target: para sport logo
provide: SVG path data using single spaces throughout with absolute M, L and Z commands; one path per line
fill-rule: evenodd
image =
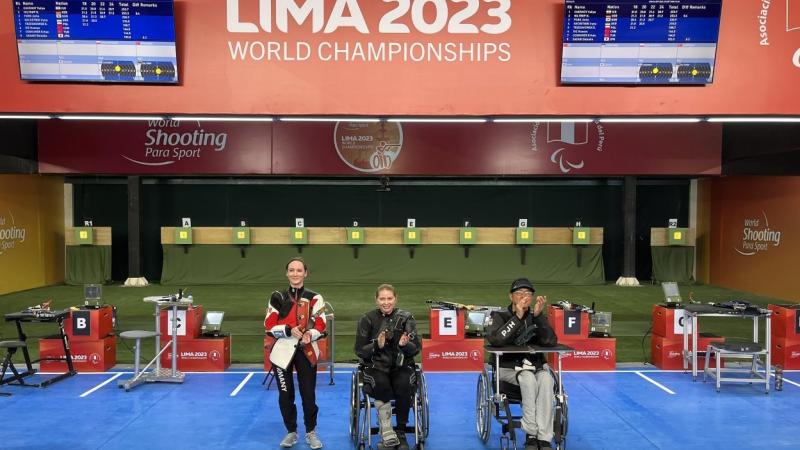
M 603 152 L 605 139 L 605 129 L 600 123 L 592 122 L 550 122 L 544 123 L 536 122 L 532 124 L 531 135 L 531 149 L 535 152 L 541 151 L 550 153 L 549 159 L 551 163 L 558 165 L 560 172 L 566 174 L 580 171 L 586 166 L 585 158 L 589 152 Z

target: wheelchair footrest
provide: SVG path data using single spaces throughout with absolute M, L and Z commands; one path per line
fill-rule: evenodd
M 521 429 L 521 422 L 517 420 L 513 420 L 509 423 L 503 423 L 502 426 L 502 432 L 503 434 L 507 433 L 511 433 L 514 429 Z
M 402 431 L 406 433 L 411 433 L 411 434 L 415 433 L 415 426 L 413 425 L 407 425 L 403 428 L 399 427 L 396 426 L 392 428 L 396 431 Z M 370 428 L 371 434 L 375 435 L 379 435 L 380 431 L 379 427 L 375 426 Z

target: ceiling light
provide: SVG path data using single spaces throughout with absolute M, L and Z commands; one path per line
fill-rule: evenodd
M 204 121 L 227 122 L 271 122 L 275 119 L 271 117 L 251 116 L 172 116 L 168 119 L 178 121 Z
M 388 119 L 388 122 L 399 123 L 484 123 L 489 120 L 485 118 L 444 118 L 394 118 Z
M 501 123 L 562 123 L 566 122 L 577 123 L 587 123 L 595 120 L 591 118 L 572 118 L 566 117 L 562 118 L 558 117 L 533 117 L 529 118 L 494 118 L 492 122 Z
M 165 120 L 165 116 L 147 116 L 125 115 L 60 115 L 56 117 L 63 120 L 86 120 L 109 121 L 150 121 Z
M 701 118 L 691 117 L 683 117 L 679 118 L 673 117 L 629 117 L 625 118 L 619 117 L 610 117 L 606 118 L 600 118 L 598 122 L 605 123 L 697 123 L 701 121 Z
M 283 122 L 366 122 L 373 123 L 380 122 L 380 119 L 368 117 L 336 117 L 280 117 L 279 120 Z

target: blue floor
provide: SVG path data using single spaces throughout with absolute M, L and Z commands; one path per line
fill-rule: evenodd
M 0 415 L 3 421 L 0 449 L 28 448 L 113 449 L 148 448 L 183 449 L 211 448 L 274 449 L 285 432 L 277 407 L 277 391 L 262 387 L 263 372 L 257 372 L 244 384 L 248 371 L 230 371 L 223 373 L 188 373 L 183 385 L 157 384 L 142 385 L 127 393 L 116 387 L 117 380 L 96 388 L 117 373 L 81 374 L 43 389 L 3 386 L 0 390 L 13 393 L 12 397 L 0 397 Z M 800 448 L 800 438 L 794 429 L 800 401 L 800 372 L 787 372 L 783 390 L 765 395 L 762 386 L 726 383 L 718 394 L 711 383 L 692 382 L 691 375 L 675 372 L 630 369 L 613 372 L 573 372 L 563 375 L 570 406 L 568 449 L 669 449 L 673 448 L 756 449 Z M 477 373 L 427 373 L 431 418 L 431 430 L 426 449 L 499 449 L 497 423 L 486 447 L 476 438 L 474 410 Z M 327 375 L 320 374 L 317 392 L 320 409 L 318 431 L 327 449 L 352 449 L 348 432 L 350 372 L 340 369 L 334 386 L 329 386 Z M 308 449 L 302 438 L 295 448 Z

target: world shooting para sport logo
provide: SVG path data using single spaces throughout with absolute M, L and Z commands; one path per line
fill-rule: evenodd
M 147 166 L 164 166 L 174 164 L 181 161 L 197 160 L 208 154 L 224 151 L 228 142 L 228 133 L 209 130 L 197 120 L 189 121 L 167 120 L 151 120 L 147 122 L 147 127 L 144 131 L 142 145 L 135 155 L 120 155 L 125 159 L 138 165 Z
M 15 248 L 19 245 L 25 242 L 27 231 L 24 226 L 17 226 L 12 212 L 9 209 L 5 215 L 0 215 L 0 255 L 2 255 L 8 251 Z
M 744 256 L 753 256 L 759 253 L 767 251 L 772 247 L 779 247 L 783 232 L 779 229 L 771 228 L 765 211 L 762 211 L 762 217 L 757 216 L 744 219 L 741 234 L 741 239 L 734 248 L 735 251 Z

